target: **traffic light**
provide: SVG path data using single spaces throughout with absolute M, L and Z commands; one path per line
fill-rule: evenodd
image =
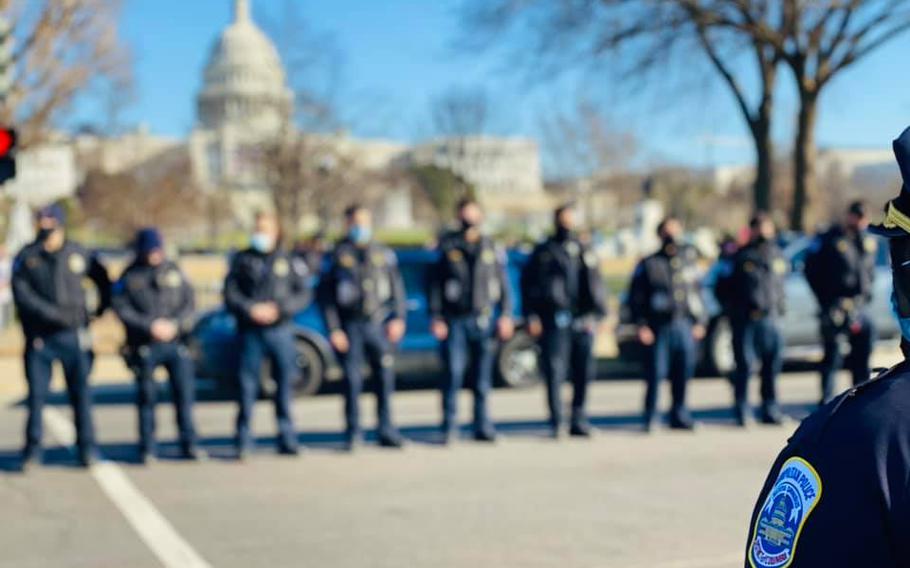
M 15 129 L 7 128 L 0 128 L 0 185 L 16 177 L 16 170 L 15 151 L 17 143 L 17 133 Z

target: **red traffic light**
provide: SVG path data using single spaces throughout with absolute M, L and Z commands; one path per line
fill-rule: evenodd
M 2 128 L 0 131 L 0 158 L 6 157 L 15 149 L 17 141 L 17 134 L 14 129 Z

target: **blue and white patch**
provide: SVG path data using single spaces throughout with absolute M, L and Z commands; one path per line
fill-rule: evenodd
M 802 529 L 822 496 L 822 481 L 815 469 L 804 458 L 792 457 L 785 462 L 757 518 L 749 554 L 750 565 L 754 568 L 785 568 L 791 565 Z

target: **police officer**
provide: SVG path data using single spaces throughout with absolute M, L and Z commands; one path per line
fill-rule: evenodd
M 687 383 L 694 373 L 696 362 L 696 345 L 705 335 L 703 300 L 701 296 L 696 251 L 680 241 L 683 230 L 681 222 L 673 217 L 668 217 L 659 224 L 657 232 L 662 244 L 659 251 L 641 261 L 635 270 L 629 290 L 628 306 L 632 320 L 638 325 L 638 339 L 645 349 L 644 363 L 647 386 L 644 409 L 644 423 L 646 431 L 651 431 L 656 423 L 656 409 L 660 382 L 669 375 L 672 385 L 672 403 L 669 424 L 674 429 L 692 430 L 695 426 L 686 405 Z
M 787 264 L 774 240 L 776 235 L 775 225 L 767 214 L 760 212 L 751 218 L 749 242 L 724 262 L 727 269 L 715 284 L 715 293 L 729 319 L 733 333 L 733 345 L 736 367 L 733 375 L 734 393 L 734 415 L 738 425 L 745 426 L 749 420 L 748 401 L 748 381 L 757 358 L 761 363 L 761 391 L 762 401 L 760 419 L 765 424 L 779 424 L 784 420 L 776 398 L 776 380 L 782 366 L 782 338 L 778 322 L 785 312 L 784 280 L 787 272 Z
M 363 363 L 368 362 L 375 382 L 378 411 L 378 442 L 382 447 L 400 448 L 404 441 L 392 421 L 391 401 L 395 380 L 393 351 L 405 334 L 406 300 L 404 286 L 394 252 L 374 241 L 372 235 L 372 219 L 370 211 L 361 205 L 352 205 L 345 210 L 347 236 L 337 243 L 321 285 L 321 300 L 325 322 L 330 332 L 330 342 L 341 360 L 345 378 L 346 448 L 351 451 L 362 442 L 359 407 L 359 399 L 363 386 Z
M 166 258 L 160 233 L 155 228 L 146 228 L 137 232 L 134 242 L 135 258 L 114 286 L 112 305 L 126 329 L 125 355 L 128 364 L 135 372 L 138 390 L 137 403 L 139 420 L 140 458 L 143 463 L 155 459 L 155 410 L 157 386 L 154 377 L 155 369 L 162 366 L 167 369 L 176 411 L 181 454 L 184 459 L 197 460 L 199 455 L 192 413 L 194 398 L 194 373 L 193 364 L 182 338 L 192 328 L 194 307 L 194 291 L 177 265 Z
M 90 406 L 91 396 L 88 382 L 92 360 L 88 326 L 91 316 L 99 316 L 108 307 L 110 298 L 110 281 L 106 270 L 92 253 L 66 237 L 64 212 L 57 206 L 48 206 L 37 213 L 37 239 L 18 254 L 14 264 L 12 287 L 26 342 L 24 360 L 29 389 L 25 447 L 22 454 L 23 468 L 41 460 L 42 414 L 50 383 L 53 362 L 58 361 L 62 364 L 75 421 L 79 462 L 86 467 L 95 461 L 95 438 Z M 83 282 L 90 279 L 97 290 L 99 301 L 96 309 L 90 315 Z
M 588 386 L 595 373 L 593 352 L 594 334 L 597 322 L 607 311 L 605 290 L 596 254 L 576 234 L 576 212 L 572 203 L 556 208 L 554 215 L 555 232 L 550 237 L 536 246 L 521 275 L 523 307 L 529 333 L 539 340 L 541 351 L 541 365 L 547 381 L 547 397 L 550 414 L 550 425 L 553 437 L 559 437 L 562 420 L 561 386 L 568 377 L 572 379 L 573 393 L 569 434 L 573 436 L 588 437 L 591 431 L 585 408 Z
M 449 443 L 457 432 L 457 398 L 467 372 L 474 381 L 474 438 L 478 441 L 491 442 L 495 440 L 495 429 L 487 410 L 487 399 L 491 389 L 496 336 L 506 342 L 514 333 L 512 296 L 506 272 L 505 252 L 482 232 L 483 211 L 474 199 L 463 199 L 456 208 L 461 228 L 442 237 L 439 246 L 439 259 L 431 274 L 429 301 L 433 334 L 442 343 L 447 376 L 442 387 L 442 430 L 445 442 Z
M 907 481 L 910 475 L 910 364 L 907 360 L 910 335 L 910 230 L 910 128 L 893 143 L 904 182 L 900 195 L 889 203 L 884 223 L 872 229 L 889 237 L 894 288 L 892 301 L 902 333 L 905 360 L 876 379 L 855 386 L 819 409 L 802 424 L 773 464 L 752 514 L 744 565 L 749 568 L 796 567 L 854 568 L 910 567 L 910 492 Z
M 858 200 L 848 207 L 844 222 L 836 225 L 815 238 L 806 257 L 805 266 L 806 278 L 816 297 L 820 308 L 820 330 L 824 348 L 824 358 L 820 366 L 821 378 L 822 403 L 827 402 L 833 395 L 835 376 L 843 364 L 841 344 L 846 342 L 850 347 L 850 355 L 846 362 L 856 386 L 870 377 L 869 361 L 875 340 L 875 329 L 866 309 L 872 296 L 875 263 L 877 246 L 875 238 L 866 234 L 868 220 L 865 204 Z
M 297 455 L 299 450 L 291 410 L 291 389 L 299 371 L 296 361 L 296 347 L 291 318 L 310 304 L 312 294 L 307 282 L 308 272 L 305 262 L 281 249 L 280 231 L 277 219 L 274 214 L 261 212 L 255 216 L 255 225 L 248 249 L 235 254 L 224 287 L 224 296 L 227 307 L 237 319 L 240 333 L 240 352 L 239 373 L 240 391 L 236 441 L 239 459 L 244 459 L 255 445 L 250 429 L 250 419 L 259 389 L 263 361 L 267 358 L 271 364 L 272 376 L 276 383 L 275 404 L 278 429 L 278 452 L 287 455 Z

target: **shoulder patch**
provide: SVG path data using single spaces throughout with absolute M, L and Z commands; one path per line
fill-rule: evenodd
M 822 496 L 822 481 L 815 469 L 805 459 L 798 457 L 791 457 L 783 465 L 773 487 L 768 495 L 756 520 L 754 532 L 749 551 L 749 560 L 752 568 L 785 568 L 791 565 L 802 529 Z
M 276 276 L 281 277 L 287 276 L 289 274 L 290 268 L 288 261 L 284 258 L 279 258 L 274 261 L 273 266 L 273 271 Z
M 447 257 L 450 262 L 457 263 L 463 261 L 463 256 L 462 251 L 456 248 L 451 248 L 447 253 Z
M 496 263 L 497 256 L 493 249 L 485 249 L 482 254 L 482 260 L 484 264 L 490 265 Z

